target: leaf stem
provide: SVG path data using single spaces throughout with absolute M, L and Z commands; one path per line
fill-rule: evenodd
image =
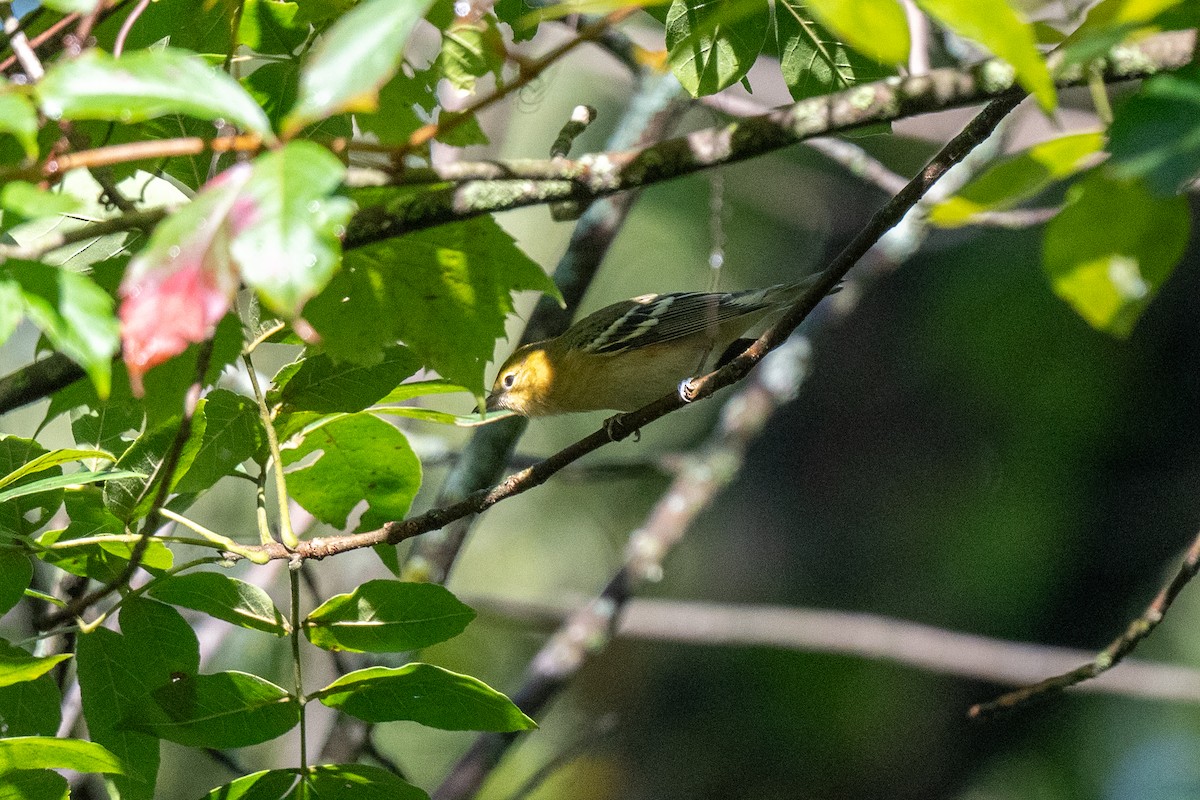
M 280 532 L 280 539 L 284 546 L 293 551 L 300 541 L 293 530 L 291 523 L 286 482 L 281 459 L 279 442 L 270 411 L 266 404 L 265 397 L 260 387 L 250 354 L 246 352 L 242 357 L 245 364 L 267 437 L 276 485 Z

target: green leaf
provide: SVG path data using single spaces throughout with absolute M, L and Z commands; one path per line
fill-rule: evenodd
M 224 389 L 215 389 L 206 396 L 203 411 L 205 418 L 204 435 L 192 464 L 175 489 L 184 494 L 201 492 L 208 489 L 224 476 L 232 474 L 241 463 L 254 456 L 265 443 L 266 437 L 255 401 Z
M 54 676 L 47 673 L 32 679 L 0 687 L 0 728 L 6 736 L 54 736 L 60 724 L 62 696 Z M 6 663 L 17 663 L 31 658 L 27 652 L 0 639 L 0 654 Z
M 43 112 L 52 119 L 99 120 L 127 123 L 139 122 L 170 114 L 181 114 L 207 120 L 223 120 L 272 141 L 274 137 L 265 113 L 233 78 L 213 68 L 196 55 L 182 50 L 162 49 L 127 52 L 117 59 L 97 50 L 90 50 L 73 59 L 61 60 L 51 67 L 36 87 Z
M 136 652 L 154 651 L 154 669 L 158 673 L 157 684 L 161 685 L 181 674 L 193 675 L 199 672 L 200 660 L 199 643 L 194 629 L 174 607 L 139 596 L 129 596 L 121 603 L 120 622 L 121 631 L 131 651 Z
M 23 95 L 10 91 L 6 81 L 0 84 L 0 133 L 8 134 L 14 137 L 28 159 L 36 159 L 39 152 L 37 139 L 38 129 L 37 112 L 30 100 Z
M 200 345 L 191 345 L 180 354 L 150 369 L 143 377 L 145 394 L 139 405 L 144 408 L 146 415 L 145 429 L 150 430 L 169 424 L 177 425 L 183 411 L 187 394 L 197 375 Z M 230 313 L 220 320 L 212 337 L 212 350 L 209 365 L 203 380 L 204 386 L 210 386 L 217 381 L 227 366 L 239 361 L 244 341 L 241 322 L 236 313 Z M 115 375 L 128 383 L 124 364 L 118 364 Z
M 14 499 L 0 505 L 0 531 L 23 536 L 31 535 L 45 525 L 62 503 L 63 495 L 60 489 Z M 9 474 L 46 452 L 36 441 L 18 437 L 0 435 L 0 474 Z M 27 475 L 9 485 L 15 488 L 32 482 L 37 479 L 32 475 Z M 54 466 L 49 469 L 55 474 L 61 474 L 60 467 Z
M 368 366 L 349 362 L 337 363 L 327 354 L 321 353 L 307 357 L 281 382 L 281 375 L 276 376 L 276 386 L 281 387 L 277 397 L 283 412 L 312 411 L 324 413 L 346 412 L 351 413 L 360 411 L 379 401 L 404 380 L 417 372 L 422 364 L 411 351 L 401 346 L 386 348 L 382 362 Z
M 64 464 L 91 458 L 95 458 L 112 461 L 112 455 L 103 451 L 91 449 L 60 449 L 42 454 L 0 478 L 0 489 L 28 476 Z
M 324 704 L 370 723 L 406 720 L 445 730 L 465 730 L 505 732 L 536 728 L 536 723 L 522 712 L 506 697 L 475 678 L 423 663 L 411 663 L 399 668 L 374 667 L 349 673 L 312 695 Z
M 231 213 L 236 231 L 230 250 L 245 283 L 258 291 L 268 308 L 285 317 L 294 317 L 306 301 L 324 287 L 340 261 L 340 239 L 354 206 L 347 198 L 330 196 L 342 181 L 346 168 L 326 149 L 308 141 L 298 141 L 259 157 Z
M 70 794 L 69 786 L 65 778 L 51 770 L 19 770 L 5 774 L 3 784 L 0 784 L 0 800 L 69 800 Z
M 70 769 L 78 772 L 123 773 L 121 762 L 115 755 L 99 744 L 85 740 L 44 737 L 15 737 L 0 739 L 0 776 L 15 770 L 42 769 Z
M 142 517 L 150 510 L 161 476 L 155 476 L 156 469 L 169 449 L 173 447 L 179 428 L 178 423 L 170 423 L 142 433 L 118 460 L 116 467 L 150 477 L 110 481 L 105 484 L 104 495 L 107 508 L 121 520 L 128 522 Z M 182 446 L 171 480 L 170 489 L 174 489 L 189 469 L 202 445 L 206 429 L 206 420 L 202 412 L 207 401 L 200 400 L 192 419 L 187 439 Z M 152 479 L 155 485 L 146 491 L 147 484 Z
M 284 467 L 308 460 L 309 455 L 320 452 L 320 457 L 308 465 L 288 471 L 286 477 L 288 489 L 293 499 L 320 520 L 338 528 L 343 528 L 349 515 L 358 503 L 365 501 L 367 506 L 355 531 L 370 530 L 405 516 L 420 485 L 421 467 L 404 434 L 395 427 L 368 414 L 354 414 L 337 419 L 308 433 L 298 447 L 282 450 Z
M 428 794 L 403 780 L 388 770 L 365 764 L 329 764 L 309 767 L 308 776 L 311 793 L 322 800 L 428 800 Z M 298 792 L 294 792 L 288 797 L 302 800 Z
M 19 286 L 13 282 L 0 280 L 0 345 L 4 344 L 16 329 L 24 315 L 24 306 L 23 297 Z
M 133 478 L 146 478 L 145 474 L 124 470 L 109 470 L 105 471 L 82 471 L 38 480 L 0 492 L 0 502 L 6 502 L 11 499 L 70 487 L 116 480 L 123 480 Z
M 33 680 L 47 673 L 60 663 L 72 657 L 71 654 L 60 654 L 42 657 L 35 657 L 18 648 L 0 650 L 0 687 L 6 687 L 15 684 Z
M 1056 93 L 1047 66 L 1035 47 L 1035 38 L 1032 28 L 1024 22 L 1006 0 L 972 0 L 966 3 L 959 0 L 917 0 L 917 5 L 961 36 L 981 43 L 1015 69 L 1018 82 L 1035 97 L 1043 110 L 1049 112 L 1056 107 Z
M 304 66 L 301 78 L 299 99 L 283 124 L 284 135 L 290 137 L 308 124 L 343 111 L 368 111 L 376 108 L 376 93 L 398 69 L 411 31 L 431 5 L 431 0 L 366 0 L 344 15 L 327 31 Z
M 147 707 L 149 703 L 148 693 L 165 676 L 157 669 L 159 653 L 155 648 L 131 647 L 126 638 L 111 630 L 100 628 L 79 636 L 77 648 L 77 671 L 84 714 L 91 739 L 114 753 L 125 767 L 125 775 L 111 779 L 123 800 L 153 800 L 159 761 L 159 744 L 157 740 L 138 732 L 121 728 L 120 723 L 125 715 Z
M 0 190 L 0 206 L 5 212 L 4 222 L 6 227 L 10 229 L 22 221 L 45 217 L 59 217 L 79 209 L 83 204 L 80 199 L 63 191 L 49 191 L 26 181 L 15 180 L 5 183 Z
M 39 555 L 43 561 L 73 574 L 104 582 L 116 580 L 124 570 L 135 546 L 134 542 L 100 540 L 88 544 L 70 545 L 73 539 L 101 537 L 126 533 L 124 524 L 104 507 L 103 493 L 95 488 L 90 487 L 65 492 L 65 508 L 69 524 L 66 529 L 47 531 L 36 540 L 43 549 Z M 142 556 L 141 566 L 152 573 L 165 571 L 173 567 L 173 553 L 162 541 L 151 538 Z
M 907 21 L 902 7 L 897 0 L 809 0 L 805 5 L 816 17 L 845 42 L 860 52 L 880 62 L 889 64 L 906 63 L 909 57 L 910 43 Z
M 126 726 L 185 746 L 222 749 L 248 746 L 271 740 L 287 732 L 299 722 L 300 705 L 284 689 L 252 674 L 231 671 L 208 675 L 182 676 L 152 692 L 154 706 L 128 715 Z
M 324 764 L 308 768 L 305 780 L 307 794 L 302 794 L 299 779 L 301 771 L 297 769 L 282 769 L 256 772 L 237 779 L 206 794 L 202 800 L 302 800 L 305 796 L 322 800 L 428 800 L 428 795 L 390 772 L 381 768 L 362 764 Z
M 30 559 L 23 550 L 12 547 L 0 547 L 0 616 L 6 613 L 19 602 L 32 581 L 33 569 Z
M 1181 0 L 1102 0 L 1089 9 L 1084 21 L 1069 35 L 1061 49 L 1065 64 L 1082 63 L 1097 57 L 1179 6 L 1187 4 Z M 1195 27 L 1195 14 L 1191 13 L 1186 28 Z M 1155 32 L 1154 27 L 1148 32 Z
M 1068 303 L 1093 327 L 1119 337 L 1127 337 L 1160 286 L 1165 282 L 1183 253 L 1189 237 L 1190 215 L 1185 197 L 1161 198 L 1152 195 L 1141 182 L 1117 180 L 1097 170 L 1070 189 L 1065 209 L 1049 223 L 1045 232 L 1043 262 L 1055 292 Z
M 45 334 L 54 347 L 82 367 L 91 379 L 101 397 L 107 396 L 111 382 L 111 362 L 118 349 L 119 341 L 111 296 L 85 275 L 43 264 L 9 259 L 0 268 L 0 284 L 12 283 L 20 288 L 27 316 Z
M 203 796 L 200 800 L 279 800 L 290 796 L 289 791 L 298 781 L 299 771 L 295 769 L 280 769 L 259 771 L 239 778 L 227 784 L 215 788 Z
M 401 339 L 431 368 L 477 395 L 484 393 L 483 370 L 493 354 L 496 339 L 504 335 L 504 320 L 512 310 L 511 292 L 536 289 L 557 296 L 557 290 L 539 266 L 521 252 L 510 237 L 489 216 L 412 233 L 346 252 L 342 268 L 325 291 L 307 304 L 304 315 L 321 336 L 326 351 L 336 359 L 366 364 L 378 363 L 384 346 Z M 363 193 L 363 200 L 396 196 L 386 190 L 380 194 Z
M 457 636 L 475 616 L 474 612 L 443 587 L 432 584 L 408 583 L 386 580 L 373 580 L 360 585 L 352 593 L 336 595 L 311 612 L 304 622 L 304 632 L 313 644 L 329 650 L 349 650 L 359 652 L 400 652 L 424 647 Z
M 418 70 L 411 77 L 400 71 L 379 91 L 379 110 L 373 113 L 357 113 L 354 120 L 366 132 L 374 133 L 384 143 L 402 144 L 417 130 L 432 119 L 434 110 L 438 107 L 436 88 L 440 76 L 435 67 L 423 70 Z
M 476 21 L 455 20 L 443 33 L 441 50 L 436 63 L 442 75 L 456 88 L 462 91 L 473 91 L 477 79 L 488 74 L 494 74 L 499 78 L 507 56 L 507 52 L 494 18 L 485 16 Z
M 838 41 L 821 25 L 813 20 L 806 7 L 792 0 L 778 0 L 775 6 L 775 16 L 781 73 L 793 98 L 797 100 L 824 95 L 845 89 L 862 82 L 877 80 L 892 74 L 891 70 Z
M 1155 76 L 1142 84 L 1138 93 L 1118 106 L 1110 131 L 1111 135 L 1112 169 L 1117 176 L 1125 178 L 1142 177 L 1153 192 L 1163 196 L 1177 193 L 1200 172 L 1200 71 L 1193 67 L 1180 73 Z
M 763 3 L 740 0 L 719 3 L 712 0 L 672 0 L 666 19 L 666 42 L 671 69 L 685 89 L 695 97 L 713 94 L 742 80 L 762 50 L 771 23 Z
M 161 579 L 153 583 L 149 590 L 150 596 L 169 604 L 196 610 L 238 626 L 284 636 L 290 627 L 265 591 L 251 584 L 213 572 L 195 572 Z
M 954 227 L 969 224 L 977 214 L 1010 208 L 1036 195 L 1053 183 L 1075 174 L 1094 164 L 1104 145 L 1104 135 L 1098 132 L 1067 135 L 1041 143 L 1001 160 L 973 179 L 956 194 L 936 204 L 929 212 L 929 222 L 944 227 Z
M 98 403 L 86 412 L 74 417 L 70 423 L 76 443 L 93 445 L 119 458 L 129 447 L 143 423 L 144 413 L 139 405 L 128 396 L 118 399 L 117 395 L 124 392 L 114 391 L 107 402 Z M 114 389 L 127 387 L 127 381 L 115 381 Z
M 237 33 L 238 43 L 260 54 L 292 55 L 305 42 L 309 34 L 309 25 L 296 23 L 296 16 L 301 4 L 282 0 L 245 0 Z

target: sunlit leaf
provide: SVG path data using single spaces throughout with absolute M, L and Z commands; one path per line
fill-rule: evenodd
M 287 485 L 292 498 L 317 518 L 337 528 L 344 527 L 350 514 L 358 504 L 365 501 L 366 507 L 355 530 L 366 531 L 405 516 L 420 485 L 421 467 L 404 434 L 393 426 L 368 414 L 359 413 L 339 418 L 306 434 L 299 447 L 283 449 L 282 456 L 284 467 L 310 461 L 309 455 L 320 454 L 316 461 L 287 471 Z
M 428 9 L 432 0 L 366 0 L 344 15 L 327 31 L 305 64 L 301 75 L 300 97 L 283 124 L 284 134 L 290 137 L 310 123 L 343 111 L 367 111 L 375 109 L 377 92 L 398 69 L 411 31 Z
M 354 208 L 348 199 L 330 195 L 341 183 L 345 168 L 329 151 L 313 143 L 300 140 L 258 158 L 230 213 L 234 235 L 230 251 L 247 286 L 257 289 L 268 308 L 288 318 L 296 315 L 305 302 L 325 286 L 341 258 L 338 237 Z
M 211 67 L 195 54 L 180 50 L 136 50 L 116 58 L 98 50 L 89 50 L 78 57 L 58 61 L 35 86 L 43 112 L 52 119 L 102 120 L 129 123 L 138 122 L 169 114 L 182 114 L 208 120 L 222 120 L 270 140 L 273 136 L 265 113 L 233 78 Z
M 70 653 L 36 657 L 18 648 L 0 650 L 0 687 L 4 687 L 19 683 L 33 680 L 47 673 L 60 663 L 72 657 Z
M 112 300 L 93 280 L 82 274 L 44 264 L 9 259 L 0 266 L 0 285 L 11 284 L 19 289 L 25 314 L 47 337 L 56 348 L 85 370 L 101 398 L 108 394 L 111 384 L 111 363 L 119 344 Z
M 93 742 L 75 739 L 44 737 L 13 737 L 0 739 L 0 775 L 16 770 L 51 768 L 56 769 L 68 769 L 80 772 L 123 773 L 122 763 L 115 755 L 102 746 Z
M 325 291 L 307 304 L 304 315 L 321 336 L 324 349 L 336 359 L 366 364 L 379 363 L 384 346 L 400 339 L 429 366 L 448 379 L 482 395 L 484 368 L 494 352 L 496 339 L 504 334 L 504 319 L 513 308 L 511 292 L 527 289 L 556 293 L 557 289 L 537 264 L 530 260 L 491 218 L 483 217 L 414 233 L 347 251 L 342 268 Z M 377 199 L 375 193 L 365 193 L 361 202 Z
M 809 0 L 805 5 L 817 18 L 846 43 L 863 54 L 883 63 L 894 64 L 906 62 L 909 56 L 910 44 L 907 21 L 901 4 L 895 0 Z
M 1043 260 L 1055 291 L 1094 327 L 1120 337 L 1127 336 L 1184 252 L 1189 237 L 1190 217 L 1185 197 L 1157 198 L 1139 182 L 1116 180 L 1097 170 L 1069 190 L 1066 208 L 1049 223 L 1045 232 Z
M 1046 141 L 1001 160 L 974 178 L 956 194 L 934 205 L 929 212 L 929 221 L 946 228 L 969 224 L 977 214 L 1010 208 L 1036 195 L 1054 182 L 1070 176 L 1094 164 L 1104 145 L 1104 134 L 1097 132 L 1067 135 Z
M 1019 83 L 1036 98 L 1042 109 L 1048 112 L 1056 106 L 1056 92 L 1045 61 L 1035 48 L 1035 38 L 1032 28 L 1022 20 L 1007 0 L 972 0 L 968 3 L 957 0 L 917 0 L 917 6 L 963 37 L 979 42 L 1014 68 Z

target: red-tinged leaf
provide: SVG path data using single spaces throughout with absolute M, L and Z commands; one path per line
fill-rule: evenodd
M 202 190 L 193 202 L 158 226 L 145 250 L 131 261 L 120 290 L 121 299 L 120 316 L 123 354 L 135 394 L 142 395 L 141 377 L 147 370 L 182 352 L 192 343 L 207 340 L 230 308 L 240 280 L 230 254 L 230 240 L 253 215 L 253 209 L 240 208 L 248 203 L 238 195 L 251 174 L 250 166 L 238 165 L 226 171 Z

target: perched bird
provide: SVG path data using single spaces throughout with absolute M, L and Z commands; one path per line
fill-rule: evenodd
M 635 410 L 677 389 L 682 380 L 705 373 L 727 358 L 726 350 L 766 317 L 791 305 L 818 277 L 812 276 L 800 282 L 729 293 L 686 292 L 644 295 L 607 306 L 576 322 L 560 336 L 520 347 L 502 364 L 485 405 L 488 411 L 506 409 L 527 417 L 606 409 L 622 411 Z

